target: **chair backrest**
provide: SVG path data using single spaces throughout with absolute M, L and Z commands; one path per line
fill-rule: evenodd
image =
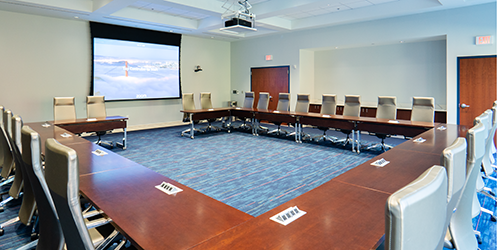
M 297 94 L 297 101 L 296 105 L 295 112 L 302 112 L 307 113 L 309 110 L 309 94 Z
M 432 122 L 434 122 L 434 114 L 435 110 L 434 99 L 433 97 L 413 97 L 413 100 L 411 116 L 411 121 Z
M 21 139 L 20 135 L 22 126 L 22 118 L 18 115 L 12 116 L 12 137 L 10 141 L 11 148 L 12 150 L 12 154 L 16 170 L 20 168 L 20 164 L 22 163 L 21 156 L 22 152 Z M 9 191 L 9 195 L 17 199 L 23 187 L 23 181 L 24 183 L 22 171 L 18 170 L 20 171 L 15 171 L 15 175 L 14 180 Z M 30 192 L 30 188 L 26 188 L 25 193 L 26 191 Z M 23 204 L 25 201 L 23 197 Z M 24 224 L 27 221 L 23 221 Z M 23 208 L 21 206 L 21 211 Z M 29 220 L 28 223 L 29 225 Z
M 12 123 L 7 121 L 11 121 L 12 117 L 12 112 L 6 109 L 2 115 L 3 116 L 4 126 L 1 130 L 0 137 L 0 149 L 2 152 L 2 166 L 0 174 L 1 178 L 8 178 L 12 171 L 14 167 L 14 158 L 11 145 L 10 143 L 11 139 L 12 129 L 11 131 Z
M 245 96 L 243 106 L 243 108 L 253 108 L 254 100 L 254 92 L 245 92 Z
M 448 204 L 447 207 L 446 224 L 449 225 L 451 217 L 457 205 L 464 186 L 466 179 L 466 161 L 467 143 L 465 138 L 459 137 L 449 146 L 443 150 L 441 157 L 441 165 L 445 167 L 448 178 L 448 191 L 447 200 Z M 442 237 L 444 238 L 446 234 L 446 231 L 443 231 Z
M 211 93 L 209 92 L 203 92 L 199 94 L 201 95 L 200 96 L 201 108 L 204 109 L 209 109 L 213 108 L 211 98 Z
M 25 165 L 22 158 L 22 143 L 21 132 L 23 124 L 22 119 L 19 115 L 12 116 L 12 130 L 13 136 L 11 142 L 15 165 L 15 175 L 13 183 L 9 192 L 9 196 L 15 197 L 18 195 L 22 187 L 23 193 L 22 203 L 19 211 L 18 216 L 20 220 L 24 225 L 28 226 L 31 224 L 35 211 L 36 206 L 35 199 L 33 192 L 32 186 L 25 172 L 24 165 Z
M 486 140 L 484 144 L 485 150 L 485 154 L 489 154 L 490 151 L 491 153 L 496 128 L 496 124 L 493 124 L 492 121 L 493 114 L 492 110 L 488 109 L 480 115 L 475 118 L 474 121 L 474 125 L 479 124 L 477 123 L 482 123 L 485 128 L 487 132 L 487 136 Z M 491 175 L 494 171 L 493 166 L 492 168 L 491 163 L 489 157 L 483 157 L 482 162 L 482 166 L 484 171 L 487 175 Z
M 358 95 L 345 95 L 345 100 L 343 114 L 345 116 L 354 116 L 359 117 L 360 115 L 361 106 L 360 101 L 360 96 Z
M 41 162 L 41 143 L 39 134 L 28 126 L 23 126 L 21 136 L 23 151 L 22 158 L 24 163 L 22 168 L 28 181 L 31 183 L 37 206 L 39 218 L 39 236 L 37 245 L 37 249 L 51 249 L 58 250 L 63 249 L 64 243 L 64 237 L 50 192 L 44 177 L 44 173 Z
M 81 249 L 85 245 L 84 249 L 93 249 L 93 244 L 82 216 L 79 193 L 79 170 L 77 153 L 72 149 L 59 143 L 54 138 L 48 138 L 45 144 L 45 178 L 57 212 L 63 232 L 66 244 L 68 249 Z
M 54 119 L 55 121 L 62 120 L 67 120 L 76 119 L 75 101 L 75 97 L 54 97 Z
M 87 118 L 91 118 L 106 117 L 106 113 L 105 98 L 104 96 L 87 96 L 86 102 L 87 104 Z
M 388 96 L 379 96 L 378 99 L 378 103 L 376 113 L 376 118 L 391 119 L 396 119 L 397 112 L 396 97 Z
M 469 129 L 466 136 L 467 144 L 467 163 L 466 181 L 455 211 L 452 215 L 449 228 L 452 233 L 454 244 L 457 249 L 478 249 L 478 244 L 473 230 L 472 219 L 471 221 L 474 196 L 477 196 L 476 184 L 480 169 L 482 159 L 485 153 L 484 148 L 484 143 L 487 133 L 485 126 L 481 123 L 477 123 L 473 128 Z
M 196 109 L 195 107 L 194 98 L 194 94 L 192 93 L 183 93 L 182 100 L 183 110 L 192 110 Z
M 3 118 L 3 114 L 5 109 L 3 105 L 2 107 L 0 104 L 0 111 L 2 115 L 0 115 L 0 128 L 3 128 L 4 127 Z
M 494 101 L 494 103 L 492 107 L 492 122 L 495 126 L 497 122 L 497 114 L 496 110 L 497 106 L 497 101 Z M 0 105 L 0 109 L 1 111 L 1 107 Z
M 334 115 L 336 114 L 337 105 L 336 100 L 336 95 L 328 94 L 323 94 L 322 97 L 322 104 L 320 112 L 321 114 Z
M 260 92 L 259 94 L 259 98 L 257 106 L 257 109 L 268 109 L 269 101 L 269 93 L 267 92 Z
M 443 250 L 444 239 L 441 232 L 445 230 L 447 182 L 446 170 L 441 166 L 436 166 L 431 167 L 411 183 L 391 195 L 388 199 L 386 205 L 385 250 L 409 250 L 426 249 Z
M 276 110 L 281 111 L 289 111 L 290 109 L 290 94 L 288 93 L 279 93 L 279 97 L 278 101 L 277 108 Z
M 11 138 L 12 136 L 12 125 L 11 120 L 13 115 L 11 110 L 5 109 L 3 112 L 3 127 L 5 130 L 8 136 L 8 138 Z

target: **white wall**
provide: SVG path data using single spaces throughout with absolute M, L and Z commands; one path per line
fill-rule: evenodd
M 89 26 L 87 21 L 69 20 L 9 12 L 0 11 L 0 104 L 22 116 L 25 122 L 53 120 L 52 104 L 54 96 L 75 96 L 77 117 L 82 118 L 86 117 L 85 98 L 89 94 L 91 70 L 91 51 Z M 218 107 L 225 105 L 230 98 L 230 43 L 211 39 L 204 39 L 187 36 L 183 36 L 181 46 L 181 77 L 182 91 L 198 93 L 194 96 L 199 98 L 199 92 L 203 91 L 212 92 L 213 106 Z M 178 123 L 182 117 L 180 111 L 182 107 L 180 98 L 169 100 L 135 101 L 110 102 L 106 104 L 108 115 L 121 115 L 129 117 L 129 126 L 150 125 L 170 123 Z M 203 72 L 194 73 L 195 64 L 203 67 Z
M 322 50 L 315 52 L 314 72 L 315 76 L 315 90 L 314 95 L 320 102 L 322 93 L 337 94 L 339 103 L 343 103 L 345 94 L 361 95 L 361 105 L 377 107 L 377 96 L 396 96 L 399 108 L 411 108 L 412 96 L 421 96 L 434 97 L 437 109 L 446 110 L 446 40 L 433 41 L 417 42 L 344 49 Z
M 232 89 L 247 91 L 250 89 L 250 67 L 258 67 L 280 65 L 291 65 L 290 80 L 290 91 L 293 97 L 298 91 L 303 92 L 311 83 L 301 81 L 300 72 L 302 72 L 301 66 L 300 50 L 313 50 L 319 48 L 336 47 L 340 49 L 351 48 L 368 47 L 372 44 L 378 45 L 389 44 L 394 44 L 400 41 L 411 41 L 436 37 L 446 37 L 446 81 L 442 83 L 446 91 L 446 98 L 447 118 L 449 123 L 456 123 L 457 111 L 457 56 L 496 55 L 496 45 L 474 46 L 474 37 L 481 35 L 491 35 L 496 36 L 496 3 L 490 3 L 481 5 L 385 19 L 323 28 L 285 33 L 280 35 L 268 36 L 240 41 L 231 43 L 231 79 Z M 317 93 L 323 87 L 315 83 L 313 91 Z M 265 61 L 265 55 L 273 54 L 273 61 Z M 242 95 L 231 95 L 234 100 L 242 101 Z M 435 89 L 431 89 L 426 95 L 433 95 Z M 297 70 L 292 66 L 297 64 Z M 292 103 L 292 108 L 296 104 Z

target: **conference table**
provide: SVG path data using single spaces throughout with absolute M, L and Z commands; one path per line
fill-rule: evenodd
M 360 119 L 355 125 L 382 132 L 392 126 L 402 126 L 412 133 L 422 130 L 416 137 L 424 139 L 419 141 L 409 140 L 316 188 L 257 217 L 253 217 L 123 157 L 81 138 L 58 126 L 41 126 L 45 123 L 30 123 L 26 124 L 39 133 L 42 141 L 42 153 L 46 138 L 54 138 L 77 152 L 79 161 L 80 191 L 92 204 L 105 212 L 113 220 L 113 224 L 137 249 L 373 249 L 380 243 L 385 231 L 385 202 L 391 194 L 412 181 L 432 165 L 440 164 L 440 153 L 459 136 L 464 137 L 467 130 L 464 126 L 445 124 L 412 124 L 401 121 L 396 124 L 387 121 Z M 218 116 L 241 115 L 254 119 L 265 118 L 271 120 L 290 119 L 299 120 L 306 124 L 326 119 L 299 113 L 277 114 L 271 111 L 263 111 L 223 108 L 219 109 L 190 111 L 190 117 L 194 119 L 214 118 Z M 269 218 L 294 205 L 307 213 L 286 226 L 274 222 Z M 154 186 L 166 182 L 184 190 L 174 195 L 167 195 Z M 383 167 L 376 167 L 369 164 L 382 157 L 390 163 Z M 336 117 L 337 122 L 347 123 L 340 117 Z M 98 156 L 96 149 L 107 154 Z
M 115 129 L 123 129 L 123 136 L 122 143 L 116 143 L 126 150 L 127 144 L 127 122 L 128 118 L 121 116 L 109 116 L 105 117 L 89 118 L 74 119 L 62 120 L 58 120 L 51 123 L 65 129 L 75 134 L 80 134 L 86 132 L 107 131 L 111 131 Z

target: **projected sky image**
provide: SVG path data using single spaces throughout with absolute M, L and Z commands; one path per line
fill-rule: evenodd
M 107 100 L 144 99 L 167 98 L 178 98 L 180 94 L 179 91 L 179 47 L 165 45 L 108 39 L 98 38 L 94 38 L 94 95 L 104 95 Z

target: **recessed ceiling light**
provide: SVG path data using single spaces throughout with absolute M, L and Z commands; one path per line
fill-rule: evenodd
M 78 19 L 79 17 L 78 16 L 74 16 L 74 18 Z
M 404 43 L 405 42 L 401 40 L 400 43 Z

